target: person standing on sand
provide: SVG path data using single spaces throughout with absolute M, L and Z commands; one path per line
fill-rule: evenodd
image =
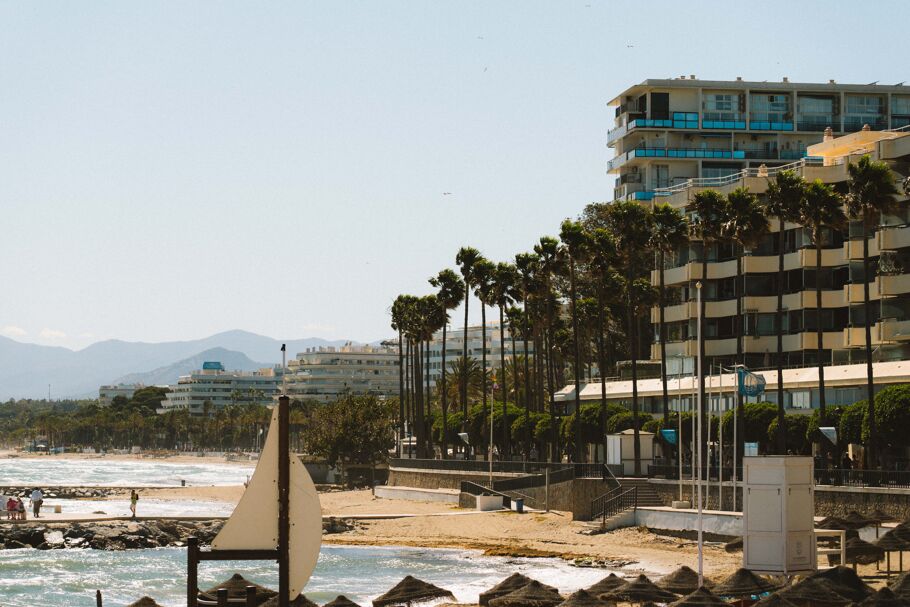
M 15 519 L 18 520 L 26 520 L 26 512 L 24 503 L 21 497 L 16 498 L 16 505 L 17 509 Z
M 136 513 L 137 503 L 139 498 L 138 494 L 135 489 L 131 489 L 130 500 L 130 509 L 132 514 L 131 518 L 136 519 Z
M 30 499 L 32 507 L 33 513 L 34 518 L 39 518 L 40 509 L 43 502 L 43 494 L 39 488 L 35 488 L 30 495 Z

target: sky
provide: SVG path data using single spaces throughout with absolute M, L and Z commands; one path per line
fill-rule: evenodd
M 427 278 L 453 264 L 458 247 L 472 245 L 494 261 L 510 260 L 591 202 L 613 197 L 606 135 L 614 116 L 606 102 L 641 80 L 695 74 L 698 78 L 858 83 L 910 81 L 906 39 L 892 26 L 910 16 L 910 3 L 794 2 L 607 2 L 595 0 L 460 2 L 147 2 L 0 2 L 0 334 L 20 341 L 80 348 L 99 340 L 160 341 L 194 339 L 229 329 L 244 329 L 282 339 L 317 337 L 371 341 L 390 336 L 388 307 L 399 293 L 431 293 Z

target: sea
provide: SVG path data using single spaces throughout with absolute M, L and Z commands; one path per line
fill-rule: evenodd
M 341 594 L 365 606 L 409 574 L 452 591 L 459 602 L 476 602 L 479 594 L 516 571 L 568 592 L 587 586 L 607 575 L 610 570 L 576 567 L 559 559 L 489 557 L 472 550 L 383 546 L 369 547 L 323 545 L 317 567 L 304 592 L 314 602 L 322 604 Z M 80 549 L 37 550 L 29 549 L 0 550 L 0 603 L 3 607 L 60 606 L 95 606 L 95 590 L 101 590 L 105 605 L 126 605 L 147 594 L 166 607 L 185 605 L 186 551 L 182 547 L 119 551 Z M 190 486 L 242 484 L 252 472 L 252 466 L 229 464 L 183 464 L 162 462 L 91 459 L 84 460 L 42 459 L 0 459 L 0 485 L 29 486 L 172 486 L 184 481 Z M 206 589 L 230 577 L 235 571 L 264 586 L 277 588 L 277 572 L 273 562 L 208 562 L 200 565 L 200 588 Z M 229 515 L 231 505 L 199 500 L 148 500 L 140 500 L 141 514 L 166 516 L 170 514 Z M 125 514 L 129 504 L 120 500 L 60 500 L 65 512 L 81 513 L 102 512 L 113 515 Z

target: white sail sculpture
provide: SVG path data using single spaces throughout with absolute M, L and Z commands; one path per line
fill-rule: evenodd
M 248 550 L 253 549 L 274 550 L 278 544 L 279 501 L 278 494 L 278 458 L 288 454 L 278 454 L 278 407 L 274 407 L 267 437 L 254 472 L 242 497 L 228 520 L 212 542 L 213 550 Z M 295 456 L 290 456 L 289 512 L 290 518 L 289 543 L 289 600 L 296 598 L 303 590 L 317 563 L 322 537 L 322 524 L 321 507 L 315 486 L 303 463 Z

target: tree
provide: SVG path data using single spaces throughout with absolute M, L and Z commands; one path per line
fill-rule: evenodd
M 458 252 L 456 256 L 456 263 L 459 267 L 465 286 L 464 305 L 463 353 L 461 358 L 468 359 L 468 318 L 470 291 L 475 285 L 474 272 L 474 266 L 482 257 L 479 251 L 472 247 L 462 247 Z M 467 419 L 467 385 L 461 385 L 461 402 L 463 418 Z
M 888 448 L 888 454 L 898 453 L 902 454 L 910 443 L 910 436 L 908 436 L 907 429 L 910 425 L 910 385 L 889 385 L 875 395 L 875 421 L 878 425 L 879 431 L 878 439 L 883 446 Z M 872 428 L 869 416 L 865 414 L 863 422 L 863 440 L 869 440 Z
M 430 284 L 438 289 L 437 298 L 445 316 L 445 321 L 442 327 L 441 362 L 441 370 L 440 387 L 437 391 L 440 398 L 440 402 L 442 425 L 442 458 L 446 459 L 448 444 L 448 403 L 446 383 L 446 351 L 448 311 L 457 308 L 465 294 L 465 283 L 452 269 L 444 269 L 429 280 Z
M 745 364 L 743 337 L 744 332 L 743 309 L 744 286 L 743 273 L 743 257 L 746 250 L 750 250 L 759 244 L 769 231 L 769 222 L 756 196 L 750 193 L 747 188 L 736 188 L 727 197 L 726 223 L 724 227 L 726 236 L 738 246 L 736 251 L 737 267 L 735 290 L 738 323 L 735 331 L 737 343 L 737 363 Z M 737 391 L 736 405 L 739 413 L 738 419 L 742 419 L 744 402 L 742 394 Z M 742 425 L 737 430 L 738 439 L 735 453 L 743 454 Z
M 702 245 L 701 260 L 701 281 L 706 288 L 708 274 L 707 270 L 709 247 L 715 245 L 723 239 L 727 206 L 725 198 L 718 192 L 713 190 L 704 190 L 695 194 L 689 207 L 692 214 L 690 221 L 690 232 L 692 236 L 700 240 Z M 703 441 L 707 441 L 707 416 L 705 412 L 706 403 L 705 394 L 705 374 L 700 372 L 698 389 L 701 417 L 702 421 L 701 426 Z M 706 341 L 702 335 L 698 343 L 700 367 L 704 368 L 706 361 Z M 706 297 L 702 296 L 701 309 L 697 312 L 703 320 L 706 316 Z M 707 461 L 707 449 L 702 450 L 702 461 L 698 464 L 704 466 Z
M 775 315 L 775 326 L 777 338 L 777 390 L 778 410 L 777 417 L 779 430 L 776 434 L 778 439 L 777 446 L 778 453 L 787 454 L 787 430 L 786 426 L 783 379 L 783 323 L 783 298 L 785 285 L 784 275 L 785 231 L 787 222 L 797 221 L 799 212 L 805 193 L 805 180 L 793 171 L 787 170 L 778 172 L 773 180 L 769 179 L 766 196 L 766 209 L 768 214 L 778 220 L 778 240 L 777 244 L 778 256 L 777 303 Z
M 539 260 L 538 274 L 539 276 L 537 296 L 544 302 L 542 315 L 537 319 L 542 331 L 543 345 L 543 351 L 546 362 L 546 378 L 547 394 L 552 425 L 550 434 L 554 442 L 551 451 L 551 459 L 555 462 L 560 460 L 560 451 L 558 443 L 558 422 L 554 406 L 555 385 L 554 352 L 553 346 L 556 321 L 553 311 L 553 279 L 560 274 L 562 260 L 559 254 L 559 244 L 557 240 L 548 236 L 543 236 L 533 248 Z M 535 346 L 535 358 L 538 350 Z M 540 389 L 541 397 L 544 389 Z M 544 374 L 538 375 L 542 379 Z
M 372 468 L 388 456 L 388 452 L 394 445 L 394 421 L 393 403 L 370 396 L 350 396 L 315 408 L 306 433 L 306 448 L 309 453 L 323 458 L 331 465 L 340 464 L 343 478 L 345 465 L 351 464 L 368 465 Z
M 534 291 L 539 265 L 539 259 L 537 255 L 532 253 L 523 253 L 516 255 L 515 264 L 518 275 L 517 289 L 522 305 L 522 319 L 521 330 L 523 345 L 523 361 L 524 365 L 523 378 L 525 384 L 524 393 L 525 425 L 530 428 L 531 392 L 531 376 L 529 366 L 529 337 L 531 332 L 530 313 L 529 304 Z M 529 458 L 533 434 L 529 430 L 526 434 L 525 449 L 525 455 Z M 510 323 L 510 331 L 514 324 Z M 535 351 L 535 359 L 538 352 Z
M 644 302 L 641 296 L 650 291 L 650 282 L 645 289 L 639 278 L 644 272 L 646 265 L 646 254 L 651 232 L 651 216 L 647 209 L 633 201 L 618 201 L 609 205 L 606 214 L 612 236 L 616 243 L 618 259 L 625 282 L 626 309 L 632 378 L 632 413 L 637 418 L 639 414 L 639 403 L 637 381 L 637 365 L 639 345 L 637 331 L 637 312 Z M 633 446 L 634 456 L 634 476 L 641 476 L 641 450 L 639 428 L 636 424 L 634 428 Z
M 819 386 L 819 411 L 820 425 L 827 425 L 826 397 L 825 392 L 823 327 L 822 318 L 822 283 L 821 279 L 822 261 L 822 249 L 826 230 L 843 230 L 847 224 L 847 219 L 842 207 L 843 201 L 833 188 L 817 179 L 806 187 L 799 211 L 799 222 L 808 230 L 810 239 L 815 248 L 816 340 Z M 827 441 L 823 439 L 821 445 L 826 445 Z M 823 452 L 828 450 L 823 446 Z
M 659 293 L 658 297 L 659 313 L 659 341 L 661 365 L 663 419 L 666 424 L 669 419 L 669 402 L 667 382 L 665 312 L 666 301 L 665 294 L 665 255 L 673 253 L 680 247 L 688 242 L 688 224 L 683 213 L 667 204 L 656 204 L 652 211 L 652 228 L 649 241 L 649 248 L 657 254 L 657 264 L 659 276 Z
M 505 328 L 506 311 L 513 299 L 518 278 L 515 266 L 501 261 L 496 266 L 491 287 L 491 303 L 498 307 L 499 315 L 500 355 L 500 367 L 497 376 L 500 384 L 503 415 L 506 415 L 506 410 L 508 399 L 508 377 L 506 373 L 506 367 L 505 352 L 506 348 L 505 333 Z M 501 453 L 503 460 L 510 451 L 509 426 L 504 424 L 502 438 Z M 510 334 L 514 343 L 514 336 L 513 329 L 510 323 Z M 514 359 L 515 354 L 513 346 L 512 356 Z
M 874 161 L 867 154 L 856 163 L 848 163 L 848 187 L 847 206 L 850 217 L 861 221 L 863 245 L 863 289 L 865 342 L 867 373 L 867 393 L 869 425 L 869 440 L 864 455 L 866 459 L 865 466 L 870 467 L 870 459 L 879 454 L 874 404 L 874 374 L 873 369 L 871 327 L 873 313 L 870 300 L 869 283 L 874 277 L 870 267 L 868 241 L 872 231 L 879 225 L 883 214 L 894 214 L 900 206 L 896 197 L 898 193 L 894 175 L 886 163 L 879 161 Z
M 574 411 L 578 412 L 581 408 L 580 394 L 581 390 L 581 355 L 578 323 L 576 267 L 578 263 L 587 260 L 589 252 L 589 238 L 581 223 L 567 219 L 561 224 L 560 238 L 562 242 L 562 252 L 566 260 L 569 271 L 570 314 L 572 322 L 573 348 L 574 399 L 575 403 Z M 582 461 L 581 441 L 576 440 L 575 461 Z M 579 434 L 579 429 L 576 424 L 575 434 Z M 577 421 L 581 416 L 576 416 Z
M 481 367 L 485 375 L 488 373 L 487 356 L 486 323 L 486 307 L 493 304 L 496 267 L 492 262 L 482 258 L 476 261 L 473 268 L 474 278 L 475 295 L 479 300 L 481 308 L 481 334 L 482 338 L 481 353 Z M 483 411 L 487 412 L 488 397 L 488 389 L 487 384 L 485 380 L 482 385 L 482 397 Z M 492 458 L 491 451 L 487 457 Z

